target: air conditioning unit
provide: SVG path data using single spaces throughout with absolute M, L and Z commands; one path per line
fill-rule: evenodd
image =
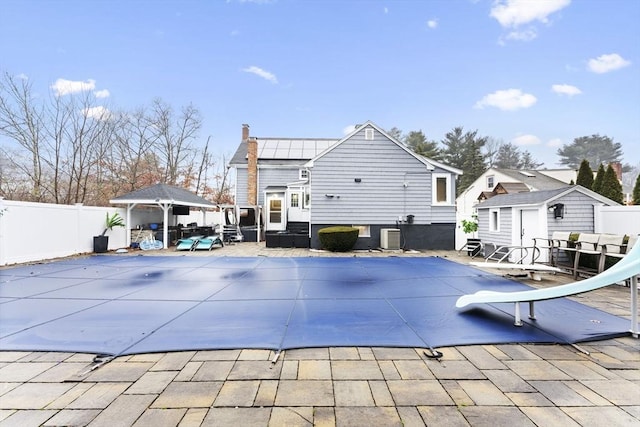
M 400 239 L 401 237 L 399 229 L 390 229 L 381 229 L 381 233 L 380 240 L 382 249 L 392 249 L 396 250 L 400 249 Z

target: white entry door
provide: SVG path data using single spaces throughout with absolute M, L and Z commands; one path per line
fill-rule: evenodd
M 542 237 L 539 230 L 542 228 L 539 225 L 539 210 L 535 209 L 520 210 L 520 219 L 519 223 L 520 227 L 520 245 L 528 248 L 533 247 L 534 242 L 533 238 L 538 237 Z M 527 256 L 523 263 L 531 263 L 532 261 L 533 251 L 529 249 Z M 540 258 L 536 259 L 536 262 L 542 262 L 546 261 L 546 254 L 542 253 Z
M 280 231 L 285 230 L 285 193 L 267 193 L 266 198 L 267 203 L 266 220 L 266 231 Z

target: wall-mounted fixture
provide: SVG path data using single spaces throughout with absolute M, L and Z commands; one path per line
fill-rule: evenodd
M 553 212 L 555 220 L 556 219 L 561 219 L 564 217 L 565 205 L 561 203 L 556 203 L 558 204 L 550 205 L 549 208 L 548 208 L 550 212 Z
M 354 182 L 359 183 L 362 181 L 361 178 L 356 178 L 355 177 Z
M 334 194 L 325 194 L 325 197 L 328 198 L 334 198 Z
M 406 188 L 410 185 L 409 184 L 406 180 L 404 183 L 403 181 L 403 187 Z

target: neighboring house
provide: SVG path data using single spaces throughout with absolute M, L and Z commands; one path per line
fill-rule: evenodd
M 536 191 L 556 189 L 564 187 L 572 181 L 575 182 L 577 175 L 577 170 L 569 169 L 519 170 L 496 168 L 489 168 L 464 191 L 456 199 L 456 222 L 458 226 L 456 230 L 456 249 L 463 246 L 468 236 L 464 234 L 460 226 L 462 220 L 471 220 L 476 213 L 476 207 L 480 201 L 488 199 L 497 194 L 512 193 L 517 193 L 525 191 Z
M 243 125 L 242 141 L 230 163 L 236 170 L 236 203 L 241 206 L 262 206 L 265 231 L 273 233 L 306 229 L 312 248 L 319 248 L 318 229 L 333 225 L 346 225 L 359 227 L 360 233 L 356 249 L 381 248 L 381 229 L 394 228 L 401 230 L 401 246 L 408 249 L 453 249 L 455 229 L 455 179 L 462 171 L 416 154 L 371 122 L 367 122 L 342 139 L 309 139 L 257 138 L 249 136 L 249 125 Z
M 479 229 L 478 236 L 482 242 L 498 245 L 533 246 L 533 238 L 548 238 L 556 231 L 565 231 L 591 233 L 595 232 L 594 206 L 600 205 L 609 206 L 618 206 L 619 204 L 579 185 L 572 185 L 556 189 L 497 195 L 477 205 Z M 547 254 L 543 253 L 543 257 L 539 261 L 545 262 Z

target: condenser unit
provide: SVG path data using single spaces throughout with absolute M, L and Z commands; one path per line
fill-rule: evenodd
M 400 249 L 400 239 L 401 237 L 399 229 L 381 229 L 381 233 L 380 240 L 382 249 L 392 249 L 396 250 Z

